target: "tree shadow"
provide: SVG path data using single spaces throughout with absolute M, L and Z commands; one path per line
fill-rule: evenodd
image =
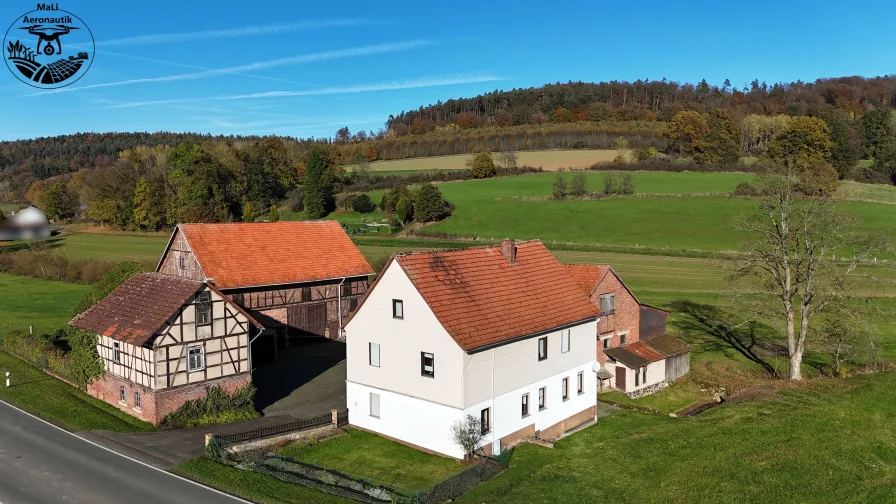
M 733 314 L 715 306 L 696 303 L 685 300 L 676 300 L 671 303 L 672 309 L 677 315 L 671 323 L 680 330 L 700 338 L 702 346 L 708 351 L 733 349 L 750 361 L 760 366 L 771 376 L 778 376 L 778 371 L 767 359 L 787 354 L 785 346 L 773 340 L 776 333 L 772 327 L 755 321 L 743 322 Z

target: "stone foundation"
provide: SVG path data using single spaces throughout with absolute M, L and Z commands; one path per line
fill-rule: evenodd
M 666 388 L 667 384 L 664 380 L 660 382 L 625 394 L 629 397 L 635 399 L 657 392 Z
M 539 437 L 543 439 L 553 439 L 557 438 L 566 432 L 594 418 L 595 414 L 596 406 L 592 406 L 584 410 L 571 416 L 551 426 L 540 431 Z
M 251 378 L 248 373 L 209 380 L 199 383 L 159 390 L 153 390 L 134 383 L 109 373 L 105 373 L 103 377 L 87 386 L 87 393 L 110 404 L 131 415 L 153 424 L 158 424 L 164 417 L 180 408 L 186 401 L 198 399 L 205 396 L 207 387 L 221 386 L 229 395 L 251 383 Z M 136 405 L 136 399 L 139 392 L 141 400 L 140 409 Z M 125 391 L 125 401 L 120 400 L 122 386 Z

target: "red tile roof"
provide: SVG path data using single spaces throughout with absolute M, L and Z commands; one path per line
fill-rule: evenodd
M 306 282 L 374 274 L 373 270 L 337 221 L 304 221 L 298 222 L 203 224 L 183 224 L 179 226 L 206 276 L 214 281 L 215 286 L 222 289 Z
M 572 280 L 564 268 L 538 240 L 516 243 L 516 263 L 512 266 L 502 253 L 502 246 L 469 248 L 464 250 L 399 253 L 393 257 L 403 269 L 443 326 L 463 350 L 467 351 L 598 317 L 598 311 Z
M 565 264 L 567 271 L 577 285 L 589 296 L 594 290 L 597 285 L 610 269 L 610 267 L 606 265 L 582 264 Z
M 75 327 L 97 333 L 127 343 L 139 346 L 144 344 L 203 286 L 203 282 L 155 273 L 146 273 L 136 275 L 127 280 L 105 298 L 86 311 L 74 317 L 70 324 Z

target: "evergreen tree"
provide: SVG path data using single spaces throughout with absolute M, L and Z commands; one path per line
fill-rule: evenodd
M 310 219 L 319 219 L 324 217 L 334 209 L 334 202 L 331 174 L 332 161 L 326 147 L 315 145 L 308 149 L 306 161 L 306 177 L 304 191 L 306 216 Z
M 562 175 L 558 173 L 553 184 L 553 188 L 552 197 L 555 199 L 564 199 L 567 193 L 567 188 L 565 180 Z
M 414 219 L 419 222 L 429 222 L 438 221 L 443 219 L 450 215 L 449 204 L 444 198 L 439 188 L 432 184 L 428 183 L 422 185 L 415 194 L 414 205 Z
M 245 200 L 243 204 L 242 217 L 242 222 L 254 222 L 257 216 L 255 207 L 253 203 L 249 200 Z
M 276 205 L 271 205 L 268 213 L 267 220 L 270 222 L 275 222 L 279 221 L 279 213 L 278 209 Z

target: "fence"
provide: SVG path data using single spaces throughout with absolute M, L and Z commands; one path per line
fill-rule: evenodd
M 439 504 L 459 497 L 474 487 L 498 474 L 507 468 L 507 452 L 497 459 L 482 458 L 473 465 L 437 484 L 425 490 L 418 491 L 396 487 L 364 476 L 346 474 L 335 470 L 268 453 L 263 450 L 237 452 L 227 449 L 227 443 L 217 436 L 210 443 L 206 453 L 209 458 L 234 467 L 273 477 L 279 480 L 304 486 L 329 494 L 368 504 L 396 503 L 401 504 Z
M 216 435 L 215 438 L 226 445 L 272 436 L 295 431 L 299 431 L 332 424 L 334 423 L 333 412 L 316 416 L 300 419 L 290 422 L 239 432 L 220 435 Z M 344 410 L 336 413 L 336 426 L 340 427 L 348 424 L 348 411 Z

